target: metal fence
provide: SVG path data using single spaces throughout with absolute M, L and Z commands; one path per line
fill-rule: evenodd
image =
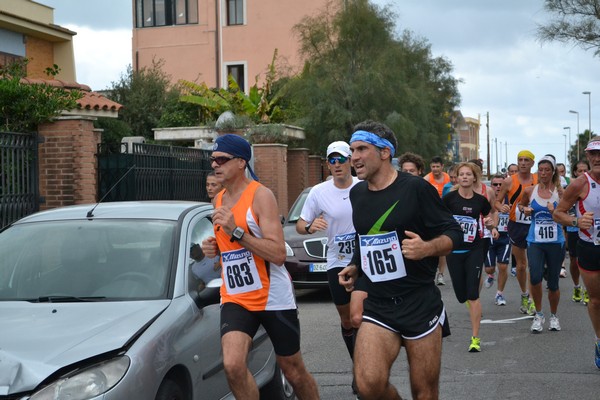
M 0 132 L 0 229 L 21 218 L 39 210 L 39 187 L 38 182 L 39 178 L 38 163 L 38 136 L 36 132 L 28 133 Z
M 212 169 L 210 165 L 210 151 L 191 148 L 139 143 L 123 143 L 119 146 L 111 146 L 103 144 L 98 145 L 98 200 L 109 201 L 154 200 L 174 200 L 209 201 L 205 186 L 206 176 Z

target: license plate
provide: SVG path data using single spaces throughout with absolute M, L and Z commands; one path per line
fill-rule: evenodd
M 309 271 L 312 272 L 326 272 L 327 270 L 327 264 L 325 263 L 317 263 L 313 264 L 310 264 Z

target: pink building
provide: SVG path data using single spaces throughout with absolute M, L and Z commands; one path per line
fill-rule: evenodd
M 227 87 L 227 77 L 230 73 L 245 91 L 257 81 L 263 82 L 268 67 L 276 49 L 278 53 L 277 70 L 287 69 L 291 72 L 298 71 L 302 64 L 299 53 L 299 39 L 292 28 L 307 15 L 315 15 L 324 10 L 328 0 L 133 0 L 133 38 L 132 46 L 134 71 L 152 65 L 153 60 L 164 60 L 163 69 L 175 83 L 179 79 L 206 83 L 210 87 Z

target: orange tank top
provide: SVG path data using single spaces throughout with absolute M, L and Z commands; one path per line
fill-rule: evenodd
M 215 237 L 221 254 L 222 274 L 223 284 L 220 291 L 222 303 L 233 302 L 251 311 L 278 310 L 296 308 L 291 280 L 284 266 L 273 265 L 257 255 L 244 248 L 236 241 L 231 241 L 231 237 L 215 225 Z M 251 181 L 243 192 L 239 200 L 231 209 L 237 226 L 243 229 L 246 235 L 262 237 L 258 219 L 253 210 L 252 206 L 256 190 L 262 185 L 256 181 Z M 222 190 L 215 198 L 215 208 L 222 207 L 222 198 L 226 190 Z
M 511 206 L 509 214 L 509 220 L 516 222 L 516 208 L 522 197 L 524 189 L 518 178 L 518 174 L 511 175 L 512 183 L 511 188 L 507 195 Z M 528 186 L 535 186 L 538 182 L 538 178 L 537 174 L 532 174 L 532 182 Z
M 442 172 L 443 177 L 443 181 L 440 183 L 436 182 L 436 181 L 432 173 L 427 174 L 424 178 L 426 180 L 436 188 L 440 197 L 442 197 L 443 189 L 445 185 L 449 182 L 450 182 L 450 178 L 448 174 L 444 172 Z

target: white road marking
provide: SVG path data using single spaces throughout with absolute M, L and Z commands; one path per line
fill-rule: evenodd
M 516 321 L 529 319 L 533 319 L 533 316 L 525 316 L 521 317 L 508 319 L 498 320 L 485 319 L 480 321 L 481 324 L 511 324 L 516 322 Z

